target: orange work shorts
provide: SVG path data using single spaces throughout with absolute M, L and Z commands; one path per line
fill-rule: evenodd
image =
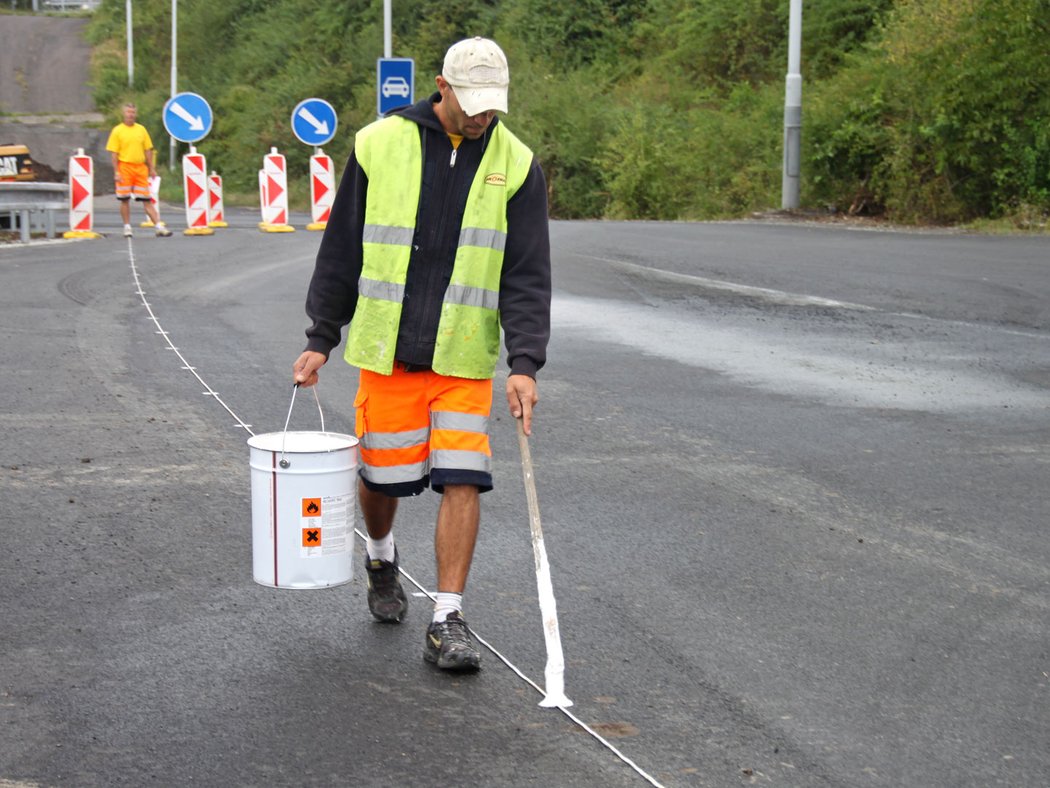
M 361 477 L 367 488 L 395 497 L 418 495 L 428 486 L 443 494 L 445 485 L 465 484 L 476 486 L 481 493 L 492 489 L 491 456 L 488 428 L 492 399 L 492 381 L 443 376 L 432 371 L 408 371 L 396 364 L 391 376 L 360 369 L 359 387 L 355 400 L 357 435 L 360 439 Z
M 149 201 L 151 197 L 149 186 L 149 170 L 147 164 L 139 164 L 120 161 L 119 166 L 119 181 L 116 186 L 116 196 L 118 200 L 129 200 L 133 195 L 136 200 Z

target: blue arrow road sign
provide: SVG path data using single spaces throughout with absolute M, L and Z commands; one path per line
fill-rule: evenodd
M 414 100 L 414 60 L 410 58 L 379 58 L 377 62 L 377 112 L 380 116 L 395 108 L 412 104 Z
M 213 118 L 211 109 L 207 101 L 197 93 L 185 92 L 174 95 L 165 105 L 163 111 L 163 123 L 169 135 L 182 142 L 193 143 L 203 139 L 210 131 Z
M 291 120 L 293 132 L 298 139 L 305 144 L 313 146 L 320 146 L 325 144 L 333 138 L 336 130 L 337 120 L 334 108 L 327 101 L 317 98 L 309 98 L 300 102 L 293 111 Z

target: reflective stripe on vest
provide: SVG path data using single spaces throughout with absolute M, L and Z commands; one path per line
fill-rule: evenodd
M 372 279 L 367 279 L 362 276 L 359 280 L 359 294 L 360 294 L 372 299 L 391 301 L 399 305 L 402 303 L 404 295 L 404 285 L 380 281 Z
M 345 357 L 350 364 L 386 375 L 392 372 L 404 291 L 417 216 L 422 158 L 418 125 L 397 115 L 376 122 L 357 132 L 354 155 L 368 179 L 362 247 L 363 264 L 357 305 L 348 335 Z M 432 367 L 438 374 L 477 379 L 492 378 L 499 354 L 499 286 L 507 232 L 506 205 L 526 179 L 533 158 L 530 150 L 499 123 L 495 125 L 467 197 L 450 284 L 443 299 Z
M 414 230 L 413 228 L 394 227 L 377 225 L 367 225 L 363 226 L 363 242 L 368 243 L 399 245 L 410 245 L 412 241 Z

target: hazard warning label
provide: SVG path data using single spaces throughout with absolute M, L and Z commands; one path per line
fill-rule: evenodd
M 354 495 L 350 494 L 302 499 L 301 538 L 300 556 L 305 558 L 326 556 L 347 552 L 352 546 L 352 541 L 350 528 Z

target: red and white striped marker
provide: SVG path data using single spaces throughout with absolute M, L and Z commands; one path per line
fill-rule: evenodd
M 150 202 L 154 207 L 160 219 L 160 213 L 159 192 L 161 181 L 161 177 L 157 175 L 148 178 L 148 183 L 150 194 Z M 155 226 L 152 220 L 147 216 L 139 225 L 144 228 L 151 228 Z
M 186 235 L 211 235 L 215 232 L 209 227 L 207 172 L 205 156 L 197 152 L 195 147 L 191 145 L 188 153 L 183 156 L 183 167 L 184 189 L 187 224 Z
M 266 189 L 266 177 L 264 172 L 261 168 L 258 172 L 260 200 L 260 206 L 263 211 L 266 204 L 267 204 Z M 265 212 L 263 215 L 263 220 L 258 225 L 260 229 L 263 229 L 265 225 Z
M 324 230 L 329 219 L 335 192 L 334 169 L 332 159 L 318 148 L 310 160 L 311 204 L 312 223 L 307 226 L 307 230 Z
M 209 211 L 210 218 L 209 226 L 214 227 L 227 227 L 228 225 L 225 220 L 224 211 L 222 179 L 214 170 L 208 177 L 208 189 Z
M 85 154 L 83 148 L 78 148 L 77 152 L 69 160 L 69 220 L 70 230 L 62 234 L 64 238 L 101 238 L 100 234 L 93 231 L 93 159 Z
M 270 152 L 264 156 L 260 180 L 262 222 L 259 228 L 266 232 L 294 232 L 294 228 L 288 224 L 287 176 L 285 157 L 279 153 L 276 147 L 272 147 Z

